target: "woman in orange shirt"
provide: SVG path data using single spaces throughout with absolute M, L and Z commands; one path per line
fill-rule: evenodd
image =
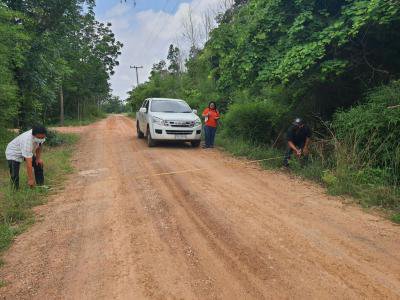
M 214 146 L 215 135 L 216 133 L 218 122 L 220 115 L 217 109 L 216 105 L 217 104 L 213 101 L 209 103 L 208 107 L 204 110 L 202 115 L 205 119 L 205 124 L 204 128 L 205 134 L 205 144 L 204 148 L 213 148 Z

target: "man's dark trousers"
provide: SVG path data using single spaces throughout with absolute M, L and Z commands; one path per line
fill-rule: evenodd
M 9 168 L 10 172 L 11 181 L 13 188 L 18 189 L 19 189 L 19 178 L 20 162 L 11 160 L 9 160 L 8 163 Z M 34 170 L 35 180 L 37 185 L 43 185 L 44 183 L 44 171 L 42 166 L 36 164 L 36 158 L 37 157 L 33 156 L 32 161 L 32 165 Z

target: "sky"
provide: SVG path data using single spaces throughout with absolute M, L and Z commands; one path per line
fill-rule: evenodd
M 170 43 L 176 45 L 182 49 L 183 53 L 187 53 L 189 48 L 187 39 L 183 37 L 184 28 L 183 24 L 188 18 L 189 11 L 192 11 L 192 18 L 200 31 L 203 16 L 206 11 L 213 14 L 223 9 L 224 5 L 220 5 L 227 0 L 136 0 L 136 7 L 133 0 L 97 0 L 95 11 L 98 20 L 102 22 L 108 22 L 112 23 L 112 29 L 115 34 L 117 39 L 123 43 L 122 55 L 118 59 L 120 63 L 111 79 L 113 94 L 122 98 L 127 99 L 127 92 L 131 90 L 136 84 L 136 71 L 129 66 L 143 66 L 143 69 L 139 69 L 139 84 L 147 81 L 153 64 L 158 62 L 162 59 L 166 59 Z M 199 43 L 204 43 L 204 37 Z

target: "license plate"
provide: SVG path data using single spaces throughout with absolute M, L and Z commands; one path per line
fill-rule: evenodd
M 179 140 L 183 140 L 187 138 L 187 136 L 185 135 L 175 135 L 175 139 Z

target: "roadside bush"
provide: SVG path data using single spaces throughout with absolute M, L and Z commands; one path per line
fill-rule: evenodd
M 5 150 L 8 144 L 16 135 L 16 133 L 6 129 L 0 128 L 0 156 L 2 157 L 0 160 L 5 160 Z
M 347 111 L 341 111 L 335 114 L 333 123 L 333 127 L 341 144 L 345 144 L 348 149 L 352 152 L 360 165 L 357 167 L 362 168 L 369 166 L 376 168 L 381 168 L 390 173 L 390 177 L 394 180 L 393 184 L 398 184 L 400 179 L 400 81 L 394 81 L 391 84 L 375 89 L 368 94 L 366 103 L 352 108 Z
M 85 111 L 84 116 L 86 115 L 86 118 L 101 118 L 105 117 L 105 113 L 95 105 L 91 105 L 87 107 Z
M 276 103 L 264 101 L 262 102 L 258 102 L 236 103 L 230 106 L 228 112 L 225 116 L 223 122 L 224 133 L 228 136 L 234 138 L 238 138 L 258 144 L 273 144 L 283 127 L 283 117 L 287 110 L 282 106 Z
M 323 173 L 322 180 L 326 185 L 330 194 L 335 195 L 349 195 L 359 200 L 360 203 L 365 207 L 377 206 L 391 209 L 395 211 L 400 211 L 400 190 L 394 186 L 390 186 L 387 182 L 382 182 L 383 178 L 381 174 L 375 173 L 376 169 L 366 168 L 359 170 L 355 170 L 350 166 L 342 166 L 334 170 L 328 170 Z
M 394 215 L 393 215 L 391 219 L 392 219 L 392 221 L 400 224 L 400 214 L 396 214 Z
M 48 130 L 47 135 L 45 146 L 55 147 L 60 146 L 64 144 L 72 144 L 77 140 L 77 136 L 75 135 L 59 133 L 55 131 L 51 130 Z
M 392 168 L 387 168 L 380 166 L 374 166 L 374 162 L 368 156 L 368 152 L 361 151 L 356 147 L 357 143 L 341 142 L 337 140 L 336 149 L 334 154 L 335 166 L 323 172 L 322 180 L 326 185 L 330 193 L 334 195 L 349 195 L 359 200 L 360 204 L 366 207 L 377 206 L 391 209 L 395 211 L 400 211 L 400 189 L 396 183 L 398 174 L 395 173 Z

